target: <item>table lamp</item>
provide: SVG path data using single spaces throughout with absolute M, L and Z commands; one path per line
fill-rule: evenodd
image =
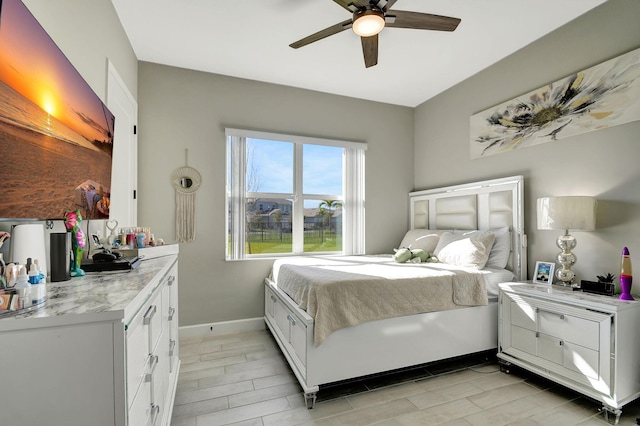
M 557 279 L 564 285 L 575 285 L 575 273 L 571 268 L 576 262 L 576 256 L 570 251 L 576 247 L 576 238 L 569 234 L 569 230 L 582 231 L 591 231 L 595 229 L 597 199 L 587 196 L 540 197 L 537 201 L 537 229 L 542 230 L 565 230 L 564 234 L 559 236 L 556 242 L 561 251 L 557 256 L 557 260 L 561 267 L 555 274 Z
M 48 268 L 47 263 L 44 226 L 40 223 L 30 223 L 26 224 L 19 224 L 12 227 L 11 234 L 10 261 L 22 265 L 26 264 L 29 257 L 33 261 L 38 260 L 38 264 L 41 269 L 43 274 L 47 275 Z

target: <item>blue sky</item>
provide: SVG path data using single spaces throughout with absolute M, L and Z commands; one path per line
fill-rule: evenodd
M 249 159 L 258 182 L 257 188 L 247 188 L 252 191 L 280 193 L 293 193 L 293 157 L 294 143 L 252 139 L 247 139 L 247 146 Z M 342 194 L 342 148 L 336 147 L 316 145 L 305 145 L 303 153 L 303 191 L 307 194 Z

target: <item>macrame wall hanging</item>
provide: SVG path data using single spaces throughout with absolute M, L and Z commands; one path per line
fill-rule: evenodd
M 188 149 L 185 149 L 185 166 L 175 169 L 171 175 L 171 180 L 176 192 L 176 239 L 180 242 L 190 242 L 194 240 L 196 228 L 195 206 L 196 192 L 201 183 L 201 177 L 199 172 L 195 169 L 188 166 Z

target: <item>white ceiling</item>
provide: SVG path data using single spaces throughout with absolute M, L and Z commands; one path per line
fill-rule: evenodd
M 296 50 L 289 47 L 290 43 L 349 18 L 351 14 L 331 0 L 112 0 L 127 35 L 139 60 L 196 70 L 406 106 L 414 107 L 505 57 L 605 1 L 604 0 L 398 0 L 392 9 L 422 12 L 462 18 L 455 32 L 443 32 L 393 28 L 386 28 L 379 35 L 379 64 L 367 69 L 364 65 L 359 38 L 350 29 Z

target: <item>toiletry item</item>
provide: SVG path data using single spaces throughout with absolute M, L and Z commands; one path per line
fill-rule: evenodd
M 33 285 L 39 283 L 39 281 L 37 267 L 34 263 L 28 263 L 29 267 L 28 279 L 29 283 Z
M 35 262 L 36 268 L 38 273 L 39 283 L 46 283 L 46 274 L 44 273 L 43 272 L 40 266 L 38 259 L 34 259 L 34 264 Z
M 16 268 L 16 264 L 12 263 L 8 263 L 10 264 L 7 264 L 5 269 L 6 269 L 5 275 L 7 282 L 7 287 L 14 287 L 16 283 L 17 272 Z
M 140 232 L 137 236 L 137 248 L 144 248 L 145 246 L 146 233 Z
M 19 305 L 18 309 L 22 309 L 31 306 L 31 285 L 28 280 L 28 275 L 26 270 L 24 266 L 20 266 L 20 271 L 16 279 L 15 290 L 16 288 L 19 299 Z
M 6 266 L 4 262 L 2 253 L 0 253 L 0 290 L 4 290 L 8 285 L 7 286 L 6 270 Z
M 29 272 L 29 282 L 31 285 L 31 304 L 34 305 L 44 302 L 46 294 L 46 287 L 44 283 L 40 281 L 39 275 L 36 264 L 32 262 L 31 266 L 31 270 Z
M 632 285 L 632 268 L 630 254 L 628 248 L 625 246 L 622 252 L 621 268 L 620 277 L 619 275 L 621 289 L 622 293 L 620 294 L 619 299 L 626 300 L 634 300 L 633 296 L 630 293 Z
M 25 268 L 27 273 L 29 273 L 31 269 L 32 259 L 31 257 L 28 257 L 26 261 L 26 263 Z
M 5 311 L 9 310 L 11 305 L 11 301 L 13 294 L 0 294 L 0 311 Z

